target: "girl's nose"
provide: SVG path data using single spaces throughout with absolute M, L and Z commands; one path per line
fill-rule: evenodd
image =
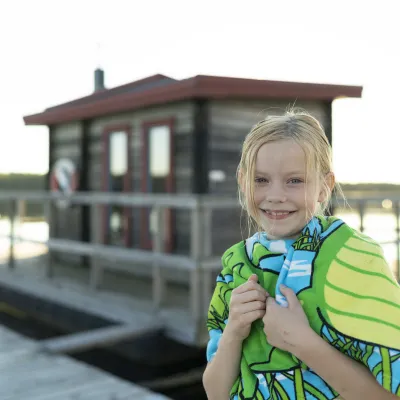
M 286 201 L 287 200 L 286 195 L 283 189 L 276 185 L 274 186 L 269 188 L 269 189 L 266 194 L 266 200 L 271 203 L 281 203 Z

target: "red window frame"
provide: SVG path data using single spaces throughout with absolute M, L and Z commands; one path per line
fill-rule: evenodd
M 128 164 L 127 171 L 125 174 L 123 184 L 123 192 L 132 192 L 132 154 L 131 145 L 132 127 L 128 124 L 114 124 L 112 125 L 108 125 L 104 127 L 102 137 L 102 146 L 103 150 L 101 159 L 102 165 L 102 188 L 103 192 L 110 192 L 109 187 L 110 169 L 109 165 L 110 161 L 110 136 L 115 132 L 125 132 L 127 136 L 127 156 Z M 133 225 L 131 207 L 125 207 L 123 213 L 125 221 L 124 230 L 124 243 L 126 247 L 130 247 L 132 242 L 132 231 Z M 109 206 L 107 205 L 102 206 L 102 228 L 101 235 L 103 244 L 109 244 L 107 237 L 107 232 L 109 228 Z
M 149 164 L 148 156 L 149 150 L 149 130 L 154 127 L 161 126 L 165 126 L 169 127 L 170 137 L 169 143 L 170 145 L 170 172 L 166 181 L 166 193 L 175 193 L 174 158 L 174 127 L 175 123 L 174 118 L 168 118 L 159 120 L 146 121 L 142 123 L 141 136 L 142 160 L 141 189 L 143 193 L 149 193 L 148 188 Z M 151 238 L 148 220 L 148 211 L 145 209 L 141 209 L 141 227 L 140 244 L 142 249 L 152 249 L 152 240 Z M 165 252 L 172 252 L 174 243 L 173 242 L 173 233 L 174 229 L 173 222 L 173 210 L 167 208 L 165 217 L 166 223 L 166 235 Z

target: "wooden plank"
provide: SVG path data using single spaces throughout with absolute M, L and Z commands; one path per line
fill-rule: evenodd
M 129 399 L 146 400 L 169 400 L 164 396 L 160 395 L 83 363 L 64 356 L 38 352 L 38 344 L 34 341 L 23 337 L 0 325 L 0 345 L 11 341 L 19 344 L 19 349 L 8 351 L 5 345 L 0 354 L 0 399 L 5 400 L 72 400 L 76 399 L 85 400 L 125 400 Z
M 71 143 L 73 144 L 67 143 L 65 143 L 61 142 L 57 143 L 53 151 L 53 157 L 57 160 L 63 158 L 68 158 L 74 160 L 75 162 L 79 162 L 80 158 L 80 144 L 78 141 Z
M 43 351 L 54 353 L 70 353 L 89 349 L 98 346 L 104 346 L 116 343 L 123 340 L 130 339 L 151 333 L 157 330 L 161 329 L 161 323 L 153 322 L 146 326 L 140 325 L 121 325 L 105 327 L 90 331 L 72 334 L 60 337 L 39 341 L 39 349 Z
M 89 193 L 83 192 L 76 192 L 68 198 L 76 205 L 79 204 L 84 205 L 97 204 L 101 205 L 112 204 L 124 206 L 135 206 L 142 207 L 157 206 L 167 208 L 190 209 L 196 206 L 197 202 L 197 197 L 193 195 L 187 194 L 176 195 L 166 194 L 138 193 L 127 193 L 93 192 Z M 8 201 L 13 199 L 34 201 L 38 202 L 64 200 L 65 195 L 44 191 L 10 191 L 6 190 L 0 192 L 0 201 Z
M 87 393 L 93 392 L 97 388 L 100 390 L 105 390 L 109 385 L 109 381 L 105 380 L 103 376 L 94 376 L 90 377 L 86 374 L 81 373 L 78 378 L 76 377 L 70 378 L 69 376 L 63 383 L 57 382 L 49 382 L 45 387 L 30 388 L 30 391 L 27 393 L 29 400 L 54 400 L 58 399 L 62 400 L 78 398 L 80 400 L 86 399 Z M 9 400 L 21 400 L 20 394 L 16 395 L 10 395 Z M 134 388 L 133 390 L 137 392 Z
M 11 272 L 0 268 L 0 285 L 20 293 L 25 293 L 51 302 L 106 319 L 110 322 L 141 325 L 145 326 L 155 319 L 151 298 L 145 299 L 141 297 L 142 293 L 151 293 L 151 286 L 144 286 L 142 280 L 138 281 L 132 277 L 125 277 L 122 281 L 130 290 L 122 293 L 119 287 L 122 283 L 118 280 L 113 281 L 111 274 L 106 281 L 111 281 L 108 290 L 94 291 L 88 290 L 84 275 L 82 270 L 69 266 L 65 266 L 67 271 L 79 272 L 83 274 L 75 276 L 71 282 L 56 276 L 60 274 L 58 263 L 55 268 L 55 278 L 49 280 L 44 278 L 44 274 L 40 272 L 40 259 L 37 264 L 27 260 L 21 263 L 16 270 Z M 193 322 L 192 316 L 188 308 L 188 289 L 183 290 L 180 286 L 176 287 L 169 285 L 167 303 L 160 313 L 159 319 L 164 325 L 168 337 L 190 345 L 198 344 L 196 327 Z M 135 299 L 131 296 L 135 292 Z M 203 341 L 201 345 L 207 344 Z
M 144 303 L 139 301 L 128 302 L 124 305 L 119 303 L 115 295 L 114 299 L 105 293 L 88 292 L 87 288 L 79 285 L 61 285 L 56 281 L 40 281 L 40 276 L 36 277 L 22 274 L 11 274 L 4 270 L 0 272 L 0 283 L 23 293 L 27 293 L 61 305 L 65 305 L 76 310 L 82 310 L 107 319 L 110 321 L 132 323 L 146 323 L 153 317 L 145 311 L 151 308 Z
M 130 248 L 123 248 L 116 246 L 112 246 L 95 243 L 86 243 L 75 240 L 63 239 L 50 239 L 46 242 L 33 239 L 23 239 L 24 242 L 38 244 L 47 244 L 50 251 L 55 251 L 65 253 L 69 255 L 82 255 L 99 258 L 105 260 L 114 261 L 119 260 L 151 264 L 155 263 L 160 267 L 166 267 L 184 270 L 192 269 L 196 267 L 195 263 L 189 256 L 168 254 L 160 252 L 134 249 Z M 109 264 L 106 269 L 120 269 L 115 264 Z M 23 240 L 16 236 L 14 240 Z M 124 271 L 129 272 L 129 269 L 124 269 Z
M 94 119 L 91 128 L 91 137 L 94 139 L 98 139 L 106 126 L 120 124 L 131 124 L 134 132 L 139 132 L 141 127 L 142 123 L 151 120 L 162 120 L 173 117 L 175 118 L 175 128 L 177 132 L 191 132 L 193 128 L 193 103 L 190 101 L 183 101 L 170 104 L 165 104 L 155 107 L 123 113 L 115 115 L 106 116 Z

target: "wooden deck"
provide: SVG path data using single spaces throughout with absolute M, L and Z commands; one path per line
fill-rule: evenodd
M 81 266 L 53 263 L 53 278 L 46 278 L 45 273 L 47 255 L 42 255 L 34 258 L 17 259 L 15 269 L 8 269 L 4 259 L 0 266 L 0 285 L 14 291 L 29 294 L 66 307 L 94 315 L 115 323 L 137 324 L 138 326 L 145 327 L 154 323 L 155 318 L 161 322 L 167 336 L 182 343 L 202 346 L 207 343 L 208 337 L 205 325 L 194 322 L 189 309 L 189 292 L 187 286 L 172 283 L 168 284 L 168 295 L 165 302 L 160 311 L 156 312 L 153 307 L 151 297 L 151 279 L 115 271 L 105 271 L 102 286 L 96 290 L 91 290 L 88 285 L 89 281 L 89 269 Z
M 0 325 L 0 399 L 5 400 L 127 400 L 167 400 L 167 397 L 151 392 L 138 386 L 63 355 L 52 355 L 39 351 L 38 342 L 23 337 Z

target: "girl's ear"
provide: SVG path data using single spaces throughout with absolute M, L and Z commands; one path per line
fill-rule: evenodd
M 323 184 L 319 195 L 318 202 L 323 202 L 327 200 L 327 195 L 331 194 L 334 188 L 336 180 L 333 172 L 329 172 L 329 173 L 325 175 L 325 179 L 324 186 Z M 327 186 L 329 190 L 329 194 L 324 190 Z

